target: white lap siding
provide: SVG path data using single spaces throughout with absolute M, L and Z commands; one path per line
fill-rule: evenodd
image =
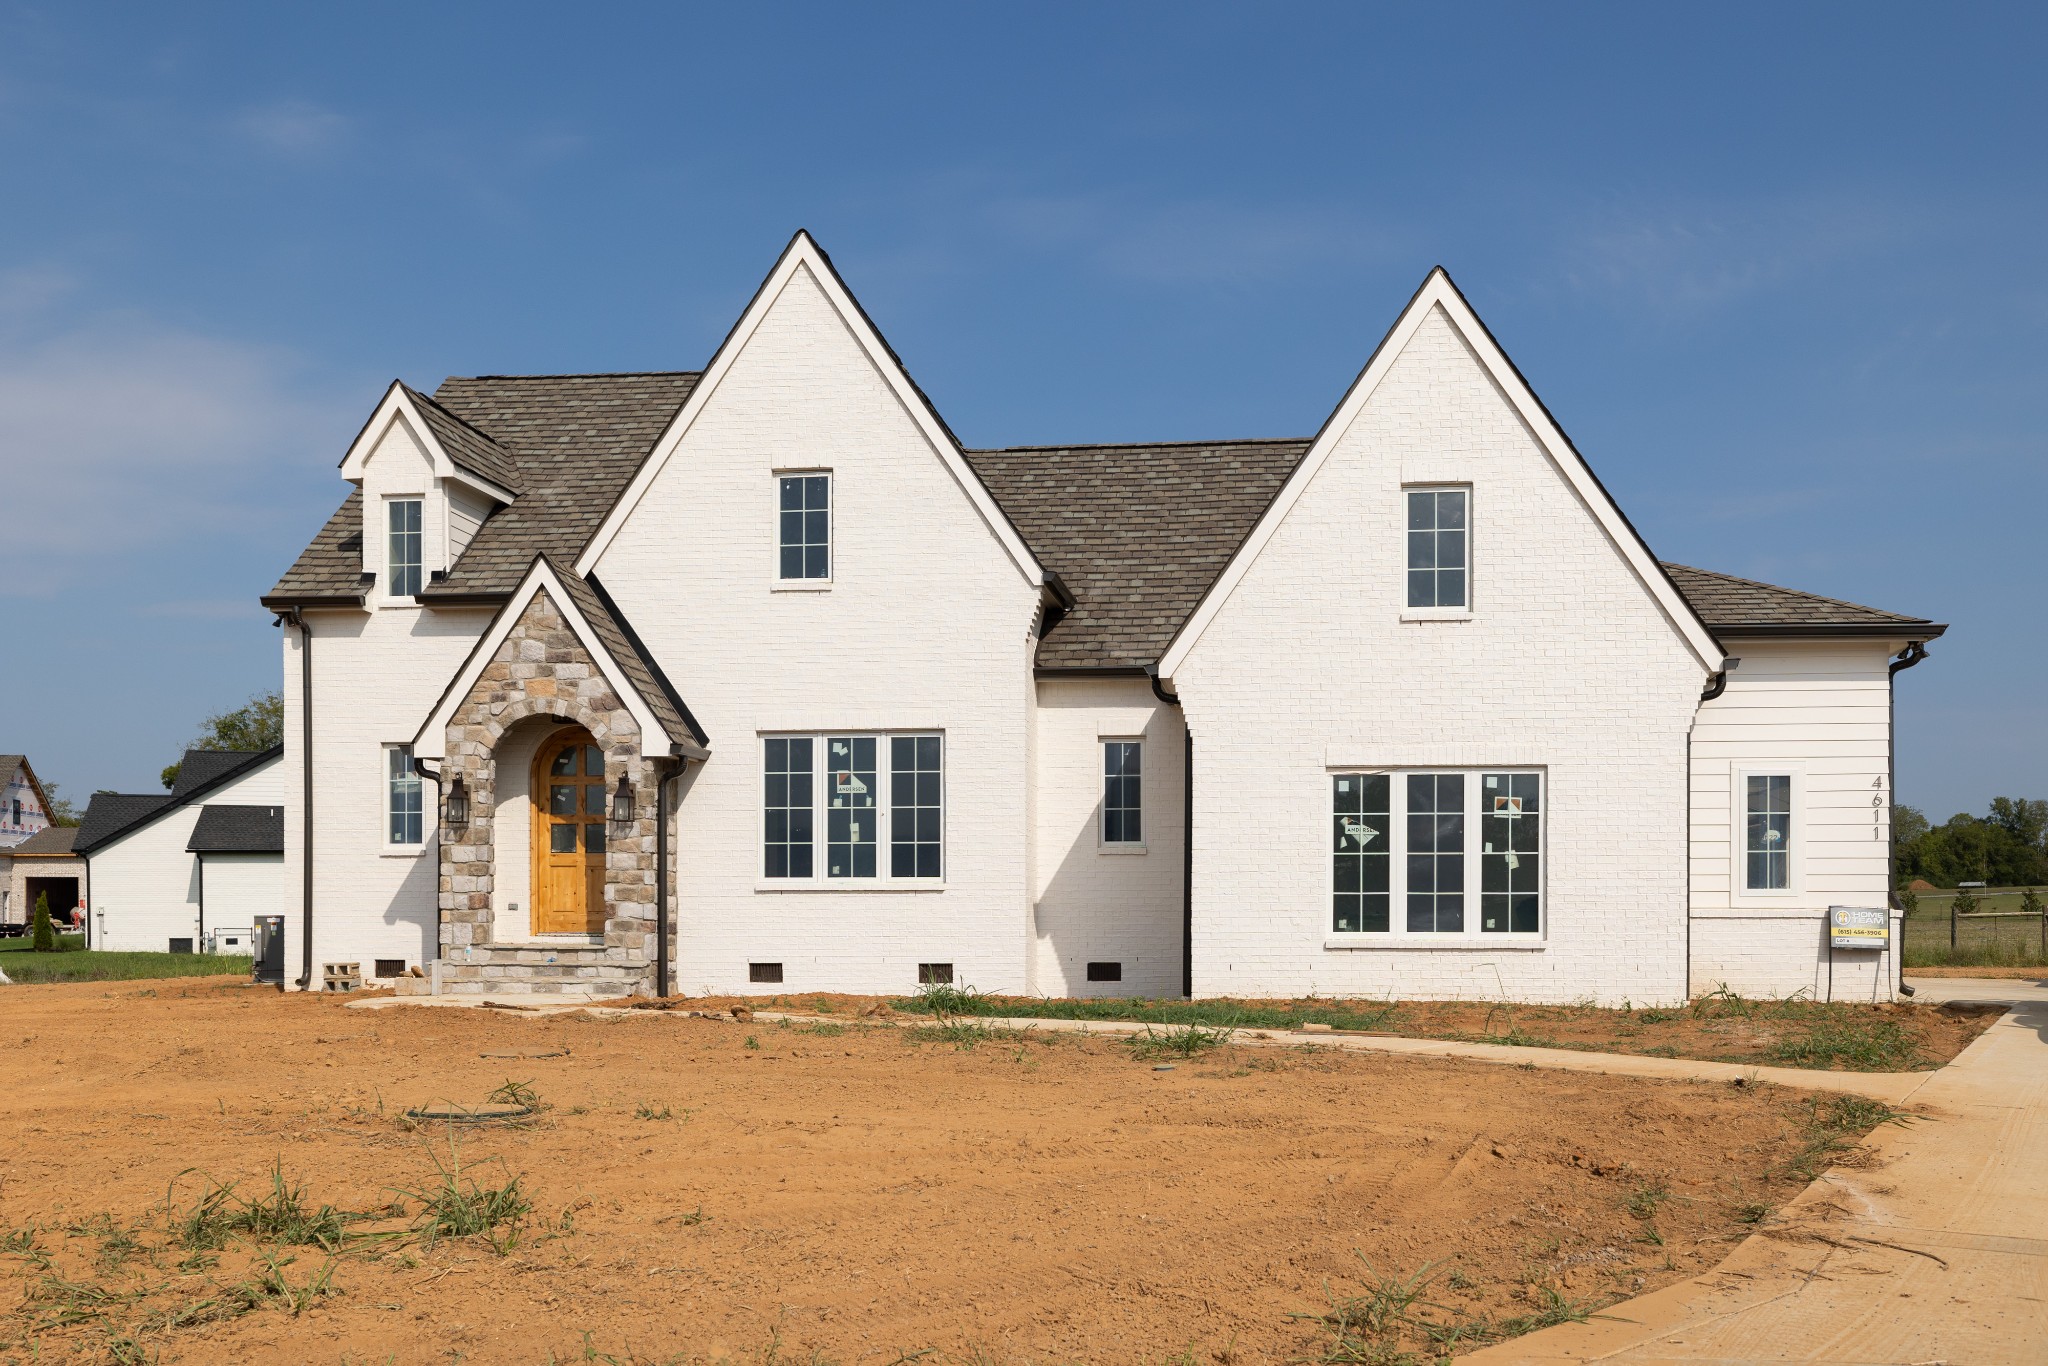
M 250 953 L 250 934 L 259 916 L 282 914 L 284 871 L 282 855 L 258 854 L 207 854 L 204 861 L 203 880 L 205 931 L 208 939 L 215 941 L 221 953 Z M 232 945 L 219 941 L 221 936 L 232 936 L 239 942 Z
M 1780 997 L 1803 991 L 1845 999 L 1891 999 L 1895 965 L 1887 954 L 1827 949 L 1824 920 L 1829 905 L 1881 908 L 1888 905 L 1890 717 L 1888 659 L 1904 642 L 1770 643 L 1743 641 L 1729 647 L 1740 659 L 1720 697 L 1702 705 L 1693 733 L 1690 887 L 1694 921 L 1691 987 L 1696 994 L 1725 986 L 1746 995 Z M 1743 775 L 1784 774 L 1793 777 L 1790 886 L 1782 892 L 1754 892 L 1743 887 Z
M 1537 1000 L 1678 1001 L 1686 994 L 1686 738 L 1705 674 L 1700 662 L 1441 311 L 1432 311 L 1173 676 L 1194 736 L 1194 984 L 1196 995 L 1350 995 Z M 1414 769 L 1541 769 L 1546 815 L 1543 936 L 1533 944 L 1475 936 L 1453 948 L 1422 935 L 1365 947 L 1331 947 L 1331 775 L 1339 770 Z M 1473 610 L 1466 620 L 1404 620 L 1404 484 L 1470 484 Z M 1467 889 L 1478 887 L 1478 831 L 1467 843 Z
M 1145 678 L 1072 679 L 1040 679 L 1036 713 L 1034 991 L 1049 996 L 1178 996 L 1182 986 L 1183 768 L 1184 731 L 1177 708 L 1158 702 Z M 1102 839 L 1105 740 L 1141 740 L 1141 847 L 1105 845 Z M 1116 983 L 1087 980 L 1089 962 L 1117 962 L 1123 978 Z
M 172 939 L 191 939 L 199 948 L 199 894 L 198 857 L 186 849 L 204 805 L 278 806 L 283 802 L 285 777 L 282 760 L 265 765 L 93 851 L 89 861 L 89 906 L 93 919 L 95 949 L 166 951 Z M 209 887 L 208 925 L 214 924 Z M 273 902 L 270 914 L 283 909 Z

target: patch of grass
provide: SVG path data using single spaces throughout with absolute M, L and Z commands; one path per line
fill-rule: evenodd
M 294 1285 L 285 1270 L 297 1260 L 289 1256 L 280 1260 L 274 1252 L 266 1252 L 254 1269 L 257 1275 L 244 1288 L 245 1293 L 252 1293 L 260 1300 L 272 1300 L 296 1318 L 317 1299 L 337 1292 L 332 1280 L 336 1262 L 332 1256 L 302 1284 Z
M 910 1026 L 904 1035 L 910 1042 L 948 1044 L 962 1051 L 970 1051 L 982 1043 L 1020 1040 L 1028 1036 L 1024 1032 L 974 1019 L 949 1019 L 935 1024 Z
M 1769 1047 L 1770 1060 L 1789 1066 L 1834 1070 L 1879 1071 L 1909 1070 L 1925 1061 L 1915 1040 L 1897 1021 L 1888 1018 L 1824 1012 L 1809 1020 L 1800 1031 L 1778 1039 Z
M 635 1117 L 642 1120 L 655 1121 L 666 1121 L 673 1118 L 671 1107 L 665 1104 L 657 1109 L 650 1103 L 642 1102 L 636 1107 Z
M 1913 1117 L 1878 1101 L 1855 1095 L 1813 1097 L 1806 1101 L 1802 1122 L 1802 1147 L 1785 1165 L 1786 1174 L 1805 1181 L 1815 1180 L 1841 1157 L 1856 1150 L 1861 1139 L 1883 1124 L 1908 1124 Z
M 507 1079 L 502 1085 L 490 1092 L 486 1099 L 488 1104 L 522 1107 L 537 1112 L 545 1108 L 538 1093 L 529 1082 L 517 1082 Z
M 423 1208 L 413 1227 L 427 1247 L 443 1239 L 480 1240 L 502 1256 L 516 1246 L 525 1217 L 532 1212 L 532 1204 L 521 1188 L 520 1178 L 512 1175 L 502 1186 L 486 1187 L 463 1175 L 458 1153 L 452 1150 L 449 1164 L 442 1164 L 437 1155 L 433 1158 L 440 1180 L 430 1186 L 398 1192 L 420 1202 Z
M 1430 1324 L 1418 1319 L 1418 1311 L 1426 1309 L 1454 1315 L 1456 1311 L 1424 1298 L 1437 1274 L 1437 1264 L 1427 1264 L 1409 1277 L 1382 1276 L 1361 1253 L 1357 1255 L 1366 1268 L 1366 1289 L 1358 1295 L 1340 1296 L 1326 1289 L 1330 1307 L 1322 1314 L 1291 1316 L 1314 1322 L 1326 1336 L 1319 1355 L 1312 1360 L 1333 1365 L 1404 1366 L 1423 1360 L 1403 1346 L 1409 1338 L 1426 1336 Z
M 925 988 L 916 997 L 891 999 L 891 1007 L 913 1014 L 1088 1020 L 1230 1028 L 1293 1030 L 1305 1023 L 1327 1023 L 1336 1029 L 1352 1031 L 1389 1030 L 1400 1011 L 1398 1003 L 1366 1000 L 1273 1002 L 1128 998 L 1057 999 L 989 996 L 971 989 Z
M 1543 1283 L 1530 1287 L 1538 1307 L 1534 1313 L 1489 1323 L 1488 1330 L 1492 1339 L 1503 1340 L 1569 1322 L 1585 1322 L 1601 1304 L 1600 1300 L 1571 1301 L 1552 1284 Z
M 270 1191 L 244 1203 L 232 1216 L 233 1226 L 256 1241 L 292 1246 L 304 1245 L 317 1246 L 330 1253 L 339 1249 L 346 1235 L 346 1225 L 352 1217 L 330 1205 L 312 1206 L 305 1196 L 304 1184 L 290 1182 L 283 1175 L 281 1158 L 272 1166 Z
M 829 1022 L 817 1022 L 797 1027 L 799 1032 L 816 1036 L 831 1037 L 837 1037 L 847 1032 L 847 1025 Z
M 36 954 L 25 940 L 0 940 L 0 965 L 17 985 L 83 981 L 118 981 L 235 975 L 250 976 L 253 960 L 247 955 L 182 954 L 85 950 L 83 935 L 59 936 L 59 952 Z
M 1638 1220 L 1647 1221 L 1655 1218 L 1662 1204 L 1670 1199 L 1670 1192 L 1660 1185 L 1643 1184 L 1637 1187 L 1623 1202 L 1629 1213 Z
M 1732 1217 L 1736 1222 L 1749 1225 L 1759 1225 L 1774 1212 L 1774 1206 L 1760 1202 L 1749 1202 L 1735 1206 L 1730 1212 Z
M 761 1047 L 757 1037 L 750 1035 L 745 1038 L 743 1046 L 746 1050 L 758 1051 Z
M 1229 1027 L 1211 1028 L 1197 1023 L 1164 1029 L 1155 1029 L 1148 1025 L 1142 1034 L 1129 1036 L 1124 1042 L 1134 1056 L 1142 1060 L 1165 1058 L 1191 1059 L 1211 1050 L 1228 1044 L 1232 1036 Z

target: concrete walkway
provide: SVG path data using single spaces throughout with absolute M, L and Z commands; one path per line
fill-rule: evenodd
M 1875 1158 L 1868 1166 L 1833 1169 L 1713 1271 L 1613 1307 L 1592 1321 L 1553 1328 L 1461 1359 L 1467 1363 L 1676 1363 L 1681 1362 L 2048 1363 L 2048 993 L 2034 992 L 1910 1096 L 1927 1116 L 1907 1127 L 1884 1125 L 1869 1142 Z M 1958 999 L 2011 999 L 1973 993 L 1965 978 L 1939 982 Z M 2029 983 L 1976 983 L 1989 994 Z

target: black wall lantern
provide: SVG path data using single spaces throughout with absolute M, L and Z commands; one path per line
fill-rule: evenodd
M 463 779 L 458 775 L 453 778 L 446 795 L 446 820 L 451 827 L 465 827 L 469 819 L 469 799 Z
M 610 819 L 613 824 L 623 826 L 631 823 L 634 818 L 633 801 L 627 777 L 622 774 L 613 796 L 610 815 Z

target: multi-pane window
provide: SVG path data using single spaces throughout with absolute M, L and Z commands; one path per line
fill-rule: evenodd
M 1104 791 L 1102 825 L 1102 839 L 1105 844 L 1135 845 L 1143 842 L 1141 806 L 1142 745 L 1139 741 L 1104 741 Z
M 1468 604 L 1469 547 L 1468 491 L 1460 489 L 1410 490 L 1407 494 L 1407 604 L 1409 608 L 1464 607 Z
M 1407 870 L 1406 910 L 1408 932 L 1455 933 L 1464 929 L 1465 777 L 1461 773 L 1435 774 L 1407 774 Z
M 825 473 L 780 476 L 779 481 L 779 577 L 785 580 L 830 579 L 830 475 Z
M 413 767 L 413 751 L 410 745 L 387 746 L 387 815 L 388 843 L 395 845 L 416 845 L 423 842 L 424 819 L 422 780 Z
M 1542 933 L 1542 775 L 1537 772 L 1452 772 L 1340 773 L 1331 775 L 1332 933 L 1454 936 L 1497 934 L 1535 935 Z M 1478 859 L 1478 887 L 1472 888 L 1467 863 Z
M 876 750 L 877 738 L 872 736 L 830 737 L 827 741 L 827 876 L 834 878 L 874 878 L 878 835 Z
M 1750 775 L 1745 778 L 1745 853 L 1747 890 L 1757 891 L 1783 891 L 1789 889 L 1789 849 L 1791 834 L 1791 800 L 1792 778 L 1788 775 Z
M 1480 793 L 1481 931 L 1488 933 L 1536 933 L 1540 928 L 1541 868 L 1541 776 L 1533 773 L 1487 773 L 1482 776 Z
M 1390 930 L 1390 854 L 1392 839 L 1390 809 L 1390 778 L 1383 774 L 1342 774 L 1333 776 L 1333 842 L 1335 865 L 1333 929 L 1341 933 L 1384 933 Z
M 941 740 L 939 736 L 891 736 L 891 875 L 900 878 L 938 878 L 941 873 L 942 803 Z
M 422 501 L 418 499 L 393 499 L 388 501 L 387 583 L 389 597 L 417 596 L 422 586 Z
M 764 876 L 771 879 L 879 880 L 937 879 L 942 876 L 943 808 L 942 740 L 938 735 L 826 735 L 764 738 Z M 885 756 L 889 801 L 880 801 Z M 885 869 L 879 853 L 885 846 L 890 851 Z
M 765 830 L 764 834 L 765 876 L 771 878 L 809 878 L 813 876 L 814 805 L 813 761 L 814 741 L 809 737 L 767 739 L 765 748 L 764 781 Z

